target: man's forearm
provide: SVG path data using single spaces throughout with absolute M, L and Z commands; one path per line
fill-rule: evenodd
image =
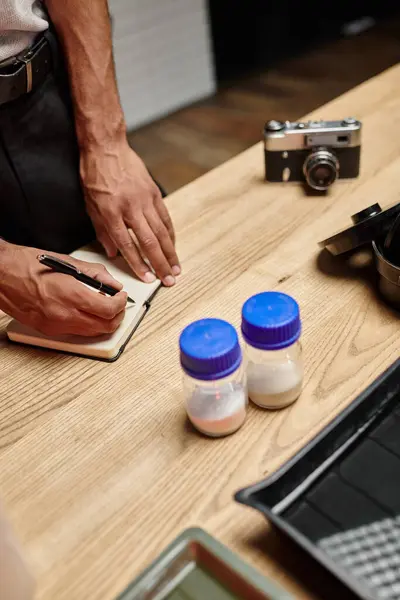
M 81 149 L 90 146 L 102 146 L 126 136 L 126 128 L 117 89 L 113 59 L 110 21 L 107 0 L 46 0 L 46 5 L 63 47 L 67 63 L 74 106 L 77 135 Z
M 75 109 L 75 120 L 80 153 L 79 169 L 87 212 L 92 221 L 98 239 L 110 257 L 120 251 L 134 272 L 142 280 L 149 283 L 154 281 L 156 274 L 167 287 L 175 283 L 174 276 L 180 273 L 179 261 L 175 251 L 173 226 L 159 189 L 148 172 L 142 160 L 129 146 L 126 135 L 126 126 L 118 95 L 113 60 L 110 19 L 106 0 L 45 0 L 52 20 L 62 43 L 68 67 L 70 83 Z

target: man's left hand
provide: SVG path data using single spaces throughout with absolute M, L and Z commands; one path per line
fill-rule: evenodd
M 115 256 L 119 250 L 138 277 L 148 283 L 156 280 L 146 261 L 150 264 L 159 279 L 167 286 L 174 286 L 175 278 L 181 271 L 179 262 L 175 249 L 175 237 L 172 223 L 159 189 L 152 179 L 141 159 L 124 140 L 110 144 L 103 148 L 81 149 L 80 173 L 85 194 L 87 210 L 96 231 L 97 237 L 105 249 L 109 257 Z

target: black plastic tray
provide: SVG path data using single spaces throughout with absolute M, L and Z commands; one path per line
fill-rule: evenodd
M 303 449 L 269 478 L 238 492 L 235 499 L 260 511 L 281 531 L 285 533 L 335 575 L 360 598 L 367 600 L 400 599 L 400 358 L 376 380 Z

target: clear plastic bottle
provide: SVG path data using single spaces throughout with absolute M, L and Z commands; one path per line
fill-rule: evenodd
M 180 359 L 183 372 L 183 385 L 187 415 L 192 423 L 201 433 L 213 437 L 219 437 L 231 434 L 238 430 L 245 421 L 248 402 L 245 373 L 242 362 L 242 354 L 237 334 L 233 326 L 223 320 L 215 319 L 204 319 L 192 323 L 184 329 L 180 337 Z
M 291 404 L 298 398 L 301 392 L 303 379 L 303 364 L 302 349 L 300 341 L 301 329 L 300 311 L 297 302 L 291 297 L 285 294 L 277 292 L 264 292 L 248 299 L 242 308 L 242 334 L 246 344 L 247 379 L 249 398 L 260 407 L 272 409 L 282 408 Z

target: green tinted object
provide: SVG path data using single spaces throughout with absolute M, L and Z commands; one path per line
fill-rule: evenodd
M 116 600 L 296 600 L 291 595 L 262 575 L 202 529 L 195 528 L 185 530 L 154 562 L 144 573 L 142 573 Z

